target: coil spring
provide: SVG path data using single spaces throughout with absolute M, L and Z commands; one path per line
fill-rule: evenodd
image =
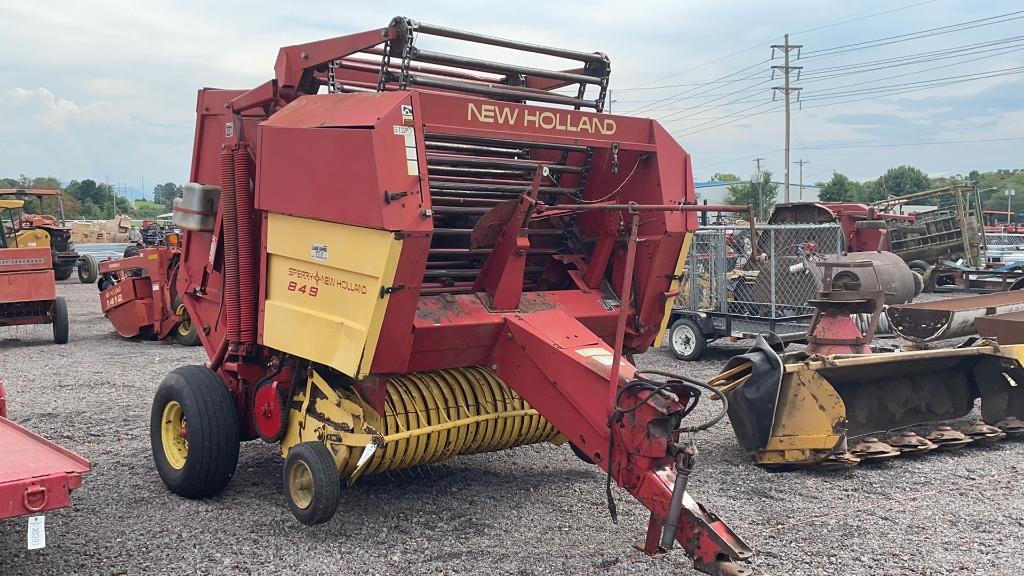
M 529 410 L 530 406 L 490 370 L 482 367 L 469 367 L 421 373 L 410 373 L 392 377 L 387 384 L 383 430 L 378 430 L 385 436 L 476 416 Z M 558 434 L 554 427 L 540 415 L 532 414 L 491 419 L 387 442 L 366 465 L 365 473 L 376 473 L 437 462 L 457 455 L 497 451 L 519 446 L 553 440 Z
M 237 234 L 238 284 L 237 296 L 239 303 L 239 339 L 245 344 L 255 344 L 257 327 L 255 269 L 256 264 L 254 223 L 253 216 L 254 204 L 253 191 L 250 183 L 249 156 L 247 148 L 243 146 L 234 153 L 234 173 Z
M 228 340 L 233 342 L 239 340 L 240 329 L 239 304 L 237 234 L 237 215 L 234 164 L 234 156 L 232 150 L 223 150 L 220 155 L 220 175 L 222 192 L 220 202 L 223 215 L 223 226 L 222 243 L 224 258 L 224 289 L 222 297 L 226 308 L 226 317 Z

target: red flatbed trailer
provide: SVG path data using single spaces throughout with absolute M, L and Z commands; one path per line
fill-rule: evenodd
M 68 506 L 70 502 L 70 493 L 81 486 L 82 476 L 92 468 L 88 461 L 70 451 L 55 444 L 15 423 L 8 419 L 2 384 L 0 384 L 0 446 L 4 447 L 0 455 L 0 520 L 32 514 L 39 514 Z

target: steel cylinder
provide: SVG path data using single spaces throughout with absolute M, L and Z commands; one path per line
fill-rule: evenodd
M 908 303 L 919 293 L 913 274 L 907 264 L 898 256 L 890 252 L 851 252 L 839 257 L 838 262 L 849 262 L 870 261 L 874 265 L 870 267 L 847 268 L 835 267 L 833 274 L 833 283 L 842 283 L 853 289 L 874 290 L 882 289 L 886 294 L 885 303 L 891 305 Z
M 524 445 L 554 440 L 558 433 L 550 423 L 531 409 L 529 405 L 489 369 L 482 367 L 467 367 L 393 376 L 387 383 L 383 429 L 378 431 L 385 437 L 385 444 L 366 465 L 365 473 L 377 473 L 437 462 L 457 455 L 496 451 Z M 444 427 L 459 421 L 466 423 L 448 428 Z

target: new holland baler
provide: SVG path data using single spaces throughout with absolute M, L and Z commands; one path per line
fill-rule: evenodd
M 281 49 L 271 80 L 251 90 L 200 90 L 191 179 L 174 217 L 185 232 L 176 288 L 211 361 L 171 371 L 156 392 L 151 419 L 152 450 L 161 479 L 178 495 L 195 498 L 218 494 L 234 474 L 240 441 L 258 439 L 280 445 L 287 502 L 297 519 L 309 525 L 329 520 L 340 504 L 339 486 L 366 474 L 427 464 L 458 455 L 542 442 L 567 443 L 652 511 L 644 547 L 651 554 L 679 544 L 707 574 L 739 574 L 751 552 L 738 536 L 685 492 L 693 461 L 692 432 L 709 425 L 686 418 L 700 397 L 700 385 L 683 376 L 642 374 L 626 358 L 653 345 L 678 286 L 684 237 L 696 224 L 695 203 L 690 158 L 656 121 L 603 114 L 611 63 L 605 55 L 538 46 L 396 18 L 385 28 Z M 418 38 L 441 37 L 479 51 L 501 47 L 538 61 L 570 61 L 570 69 L 532 67 L 422 50 Z

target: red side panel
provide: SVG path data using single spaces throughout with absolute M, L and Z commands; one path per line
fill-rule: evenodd
M 0 303 L 51 301 L 56 298 L 56 292 L 53 271 L 39 271 L 37 272 L 29 272 L 0 274 Z
M 25 248 L 14 248 L 0 249 L 0 273 L 9 272 L 19 272 L 37 270 L 47 270 L 52 268 L 52 262 L 51 251 L 47 248 L 23 247 Z

